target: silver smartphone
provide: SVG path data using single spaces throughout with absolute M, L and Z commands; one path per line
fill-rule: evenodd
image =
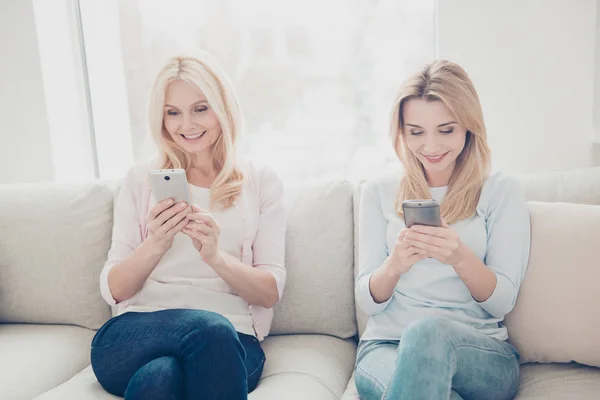
M 150 184 L 153 196 L 156 203 L 168 198 L 172 198 L 175 203 L 183 201 L 187 202 L 189 205 L 191 202 L 191 198 L 185 170 L 183 169 L 162 169 L 158 170 L 151 170 L 149 176 Z
M 442 223 L 440 213 L 440 207 L 438 202 L 434 200 L 407 200 L 402 203 L 403 214 L 404 213 L 405 226 L 409 228 L 413 225 L 421 225 L 441 227 Z

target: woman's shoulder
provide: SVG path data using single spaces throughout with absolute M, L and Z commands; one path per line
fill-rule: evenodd
M 484 183 L 482 190 L 485 191 L 497 194 L 507 191 L 520 191 L 520 185 L 517 179 L 513 176 L 507 174 L 500 171 L 494 171 L 489 174 Z
M 523 191 L 519 182 L 515 177 L 500 171 L 494 171 L 489 174 L 484 183 L 482 188 L 481 195 L 480 204 L 483 204 L 487 207 L 492 207 L 496 204 L 503 202 L 506 198 L 520 198 L 524 203 L 524 198 Z
M 400 181 L 402 177 L 402 171 L 396 169 L 378 173 L 365 181 L 362 189 L 363 193 L 373 195 L 375 194 L 383 198 L 391 197 L 395 198 L 397 193 Z
M 238 163 L 245 176 L 246 182 L 246 188 L 252 190 L 260 196 L 261 196 L 265 193 L 274 193 L 278 195 L 283 193 L 283 184 L 277 173 L 270 166 L 245 159 Z
M 156 160 L 146 160 L 138 163 L 129 168 L 123 179 L 123 183 L 129 185 L 143 185 L 147 183 L 149 174 L 151 170 L 157 168 L 156 164 Z

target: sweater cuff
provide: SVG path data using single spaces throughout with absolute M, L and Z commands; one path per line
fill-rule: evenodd
M 363 311 L 369 315 L 375 315 L 385 310 L 390 303 L 394 295 L 393 293 L 387 301 L 381 303 L 377 303 L 373 298 L 370 291 L 370 280 L 372 276 L 372 272 L 370 274 L 362 276 L 360 280 L 357 282 L 356 293 L 356 298 L 357 302 Z

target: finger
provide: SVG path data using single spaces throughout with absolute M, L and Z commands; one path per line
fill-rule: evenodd
M 443 238 L 448 238 L 451 232 L 448 228 L 440 227 L 436 227 L 421 225 L 413 225 L 410 229 L 414 232 L 422 233 Z
M 443 247 L 447 244 L 447 239 L 438 237 L 413 231 L 407 233 L 405 237 L 407 239 L 415 240 L 434 245 L 439 247 Z
M 184 220 L 187 224 L 190 221 L 185 218 L 185 216 L 192 210 L 188 207 L 183 210 L 177 213 L 166 221 L 159 229 L 161 231 L 165 234 L 171 230 L 181 222 Z
M 174 235 L 179 232 L 183 230 L 188 222 L 190 221 L 186 220 L 188 219 L 182 218 L 182 220 L 176 225 L 165 233 L 168 235 Z
M 160 226 L 166 223 L 169 219 L 173 217 L 178 213 L 184 210 L 187 206 L 188 205 L 184 202 L 180 202 L 178 203 L 173 205 L 173 206 L 162 212 L 155 218 L 155 222 Z
M 215 229 L 209 226 L 204 223 L 195 222 L 193 221 L 189 221 L 188 226 L 187 224 L 186 228 L 200 232 L 206 235 L 211 235 L 215 233 Z
M 428 252 L 439 251 L 440 248 L 437 246 L 416 240 L 405 238 L 404 241 L 409 245 Z
M 397 239 L 401 239 L 405 237 L 406 234 L 409 230 L 409 228 L 403 228 L 399 233 L 397 237 Z
M 194 239 L 198 240 L 203 246 L 206 242 L 208 238 L 209 240 L 208 236 L 207 236 L 200 232 L 199 232 L 186 227 L 182 229 L 182 232 Z
M 442 225 L 444 228 L 448 228 L 449 230 L 449 226 L 446 222 L 444 218 L 441 218 L 442 224 Z
M 214 219 L 210 214 L 202 212 L 193 212 L 189 214 L 187 218 L 194 221 L 199 221 L 204 223 L 210 226 L 214 226 Z
M 173 205 L 174 201 L 173 199 L 169 198 L 167 198 L 154 205 L 149 211 L 147 217 L 147 219 L 151 220 L 156 218 L 159 214 L 167 209 Z
M 193 211 L 196 212 L 200 212 L 209 214 L 209 211 L 198 206 L 194 204 L 192 206 Z

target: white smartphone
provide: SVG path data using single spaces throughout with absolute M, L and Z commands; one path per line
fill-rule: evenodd
M 441 227 L 442 223 L 440 215 L 440 205 L 434 200 L 428 200 L 425 199 L 421 200 L 405 200 L 402 205 L 404 215 L 405 225 L 408 229 L 413 225 L 421 225 Z
M 175 203 L 183 201 L 191 204 L 189 186 L 187 180 L 186 174 L 184 169 L 161 169 L 159 170 L 151 170 L 149 176 L 151 189 L 156 203 L 168 198 L 172 198 Z

